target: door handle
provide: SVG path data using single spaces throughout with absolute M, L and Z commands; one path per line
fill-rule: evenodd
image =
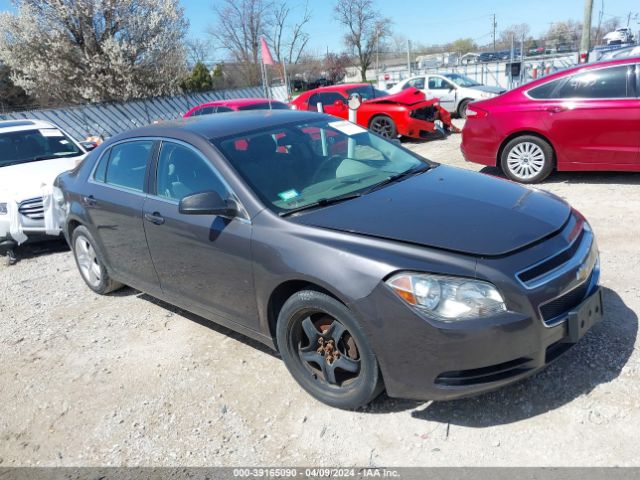
M 559 113 L 567 110 L 567 107 L 563 106 L 551 106 L 546 108 L 546 111 L 552 113 Z
M 84 204 L 88 206 L 95 206 L 97 203 L 94 196 L 92 195 L 88 195 L 90 196 L 83 196 L 82 199 Z
M 163 216 L 158 212 L 153 212 L 152 214 L 148 213 L 144 213 L 144 219 L 156 225 L 160 225 L 164 224 L 165 220 Z

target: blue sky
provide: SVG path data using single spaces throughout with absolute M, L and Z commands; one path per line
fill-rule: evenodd
M 394 31 L 423 44 L 445 43 L 463 37 L 471 37 L 481 44 L 490 42 L 491 20 L 489 16 L 495 12 L 498 25 L 498 31 L 513 24 L 527 22 L 534 36 L 545 32 L 551 23 L 568 19 L 581 20 L 584 0 L 462 0 L 431 2 L 423 0 L 377 0 L 378 7 L 382 14 L 392 20 Z M 342 48 L 342 30 L 333 17 L 334 0 L 308 0 L 313 14 L 313 20 L 306 30 L 311 34 L 310 53 L 323 53 L 328 49 L 336 52 Z M 190 24 L 190 37 L 205 37 L 207 28 L 215 25 L 215 16 L 211 6 L 223 0 L 180 0 Z M 600 8 L 604 6 L 604 20 L 618 15 L 626 25 L 626 17 L 629 12 L 640 13 L 640 2 L 636 0 L 594 0 L 593 22 L 595 26 Z M 11 0 L 0 0 L 0 11 L 11 8 Z M 303 10 L 304 0 L 289 0 L 292 5 L 299 4 L 299 9 Z M 635 32 L 640 30 L 640 25 L 632 20 L 631 26 Z

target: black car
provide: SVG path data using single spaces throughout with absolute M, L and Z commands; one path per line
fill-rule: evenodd
M 322 114 L 298 111 L 252 111 L 208 116 L 155 125 L 120 134 L 102 144 L 74 171 L 60 175 L 56 181 L 65 234 L 86 284 L 101 295 L 127 284 L 276 348 L 293 376 L 309 393 L 329 405 L 352 409 L 372 401 L 385 387 L 389 396 L 417 399 L 451 399 L 493 389 L 533 374 L 573 346 L 602 315 L 598 253 L 591 227 L 579 213 L 557 197 L 496 178 L 433 163 L 354 124 Z

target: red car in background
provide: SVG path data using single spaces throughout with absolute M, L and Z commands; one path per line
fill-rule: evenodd
M 640 57 L 585 65 L 566 70 L 529 83 L 495 98 L 472 103 L 467 109 L 467 119 L 462 132 L 462 152 L 467 161 L 501 167 L 506 176 L 513 180 L 524 183 L 535 183 L 543 180 L 555 169 L 559 171 L 640 171 Z
M 363 83 L 327 86 L 308 91 L 303 93 L 290 103 L 299 110 L 317 111 L 317 103 L 322 103 L 324 112 L 348 120 L 349 110 L 347 103 L 348 97 L 354 93 L 360 94 L 363 101 L 357 112 L 356 123 L 386 138 L 395 138 L 399 135 L 415 138 L 427 138 L 433 131 L 459 131 L 452 125 L 450 113 L 440 106 L 437 99 L 426 100 L 425 95 L 413 87 L 394 95 L 376 89 L 369 84 Z
M 262 98 L 238 98 L 236 99 L 222 100 L 205 103 L 197 106 L 189 110 L 184 116 L 184 118 L 195 116 L 235 111 L 252 110 L 277 110 L 290 109 L 289 105 L 279 101 Z

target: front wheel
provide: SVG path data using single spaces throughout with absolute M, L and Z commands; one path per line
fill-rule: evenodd
M 377 115 L 371 120 L 369 128 L 371 131 L 385 138 L 392 139 L 397 138 L 397 129 L 395 124 L 391 118 L 385 115 Z
M 276 330 L 276 338 L 280 353 L 288 370 L 297 382 L 311 395 L 322 402 L 335 407 L 351 410 L 367 404 L 382 392 L 383 386 L 377 360 L 357 322 L 347 307 L 333 298 L 321 292 L 307 290 L 299 292 L 290 297 L 284 305 L 279 315 Z
M 506 176 L 512 180 L 522 183 L 536 183 L 546 179 L 553 170 L 554 158 L 554 153 L 552 148 L 549 143 L 539 137 L 528 135 L 524 135 L 513 139 L 506 145 L 501 154 L 501 167 Z

